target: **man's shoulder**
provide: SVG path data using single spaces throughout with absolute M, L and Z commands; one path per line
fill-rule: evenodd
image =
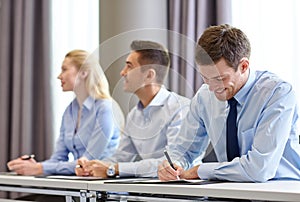
M 271 72 L 267 71 L 256 71 L 255 74 L 255 85 L 254 83 L 255 88 L 262 90 L 263 89 L 273 90 L 277 88 L 281 88 L 290 91 L 292 85 L 285 81 L 277 75 Z
M 188 98 L 184 96 L 177 94 L 179 93 L 173 92 L 171 91 L 169 95 L 164 102 L 163 108 L 172 110 L 174 111 L 178 111 L 176 110 L 186 108 L 190 105 L 191 99 Z
M 170 97 L 171 99 L 175 99 L 179 101 L 179 102 L 188 103 L 189 103 L 191 99 L 182 95 L 179 95 L 178 93 L 171 91 L 170 92 Z

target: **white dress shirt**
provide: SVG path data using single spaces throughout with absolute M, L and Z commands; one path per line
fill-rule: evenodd
M 175 93 L 167 91 L 163 86 L 147 107 L 143 108 L 141 103 L 139 102 L 129 113 L 126 120 L 125 133 L 121 135 L 120 145 L 113 156 L 104 160 L 118 163 L 120 176 L 151 177 L 157 176 L 157 167 L 165 158 L 163 152 L 167 145 L 176 144 L 176 138 L 180 130 L 181 124 L 183 119 L 187 113 L 190 100 Z

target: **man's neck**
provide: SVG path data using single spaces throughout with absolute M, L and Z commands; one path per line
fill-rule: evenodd
M 154 85 L 150 85 L 146 86 L 142 89 L 141 89 L 135 93 L 138 97 L 144 108 L 146 108 L 157 94 L 161 88 L 161 85 L 155 84 Z

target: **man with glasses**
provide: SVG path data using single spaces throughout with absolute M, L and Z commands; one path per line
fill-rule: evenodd
M 275 75 L 267 71 L 256 71 L 250 70 L 250 63 L 249 59 L 251 50 L 249 41 L 243 31 L 228 25 L 210 26 L 199 39 L 195 54 L 197 66 L 205 83 L 198 91 L 192 100 L 190 110 L 183 123 L 177 143 L 169 151 L 171 157 L 174 162 L 174 170 L 166 160 L 159 166 L 158 173 L 159 178 L 164 181 L 173 180 L 177 178 L 191 179 L 196 178 L 214 180 L 264 182 L 270 180 L 287 179 L 300 180 L 300 157 L 299 134 L 297 127 L 299 117 L 295 93 L 292 86 Z M 203 155 L 209 143 L 213 146 L 218 162 L 205 163 L 192 167 L 193 160 L 199 156 Z

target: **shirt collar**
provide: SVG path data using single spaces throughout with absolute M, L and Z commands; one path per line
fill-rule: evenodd
M 90 96 L 88 96 L 83 103 L 83 108 L 86 108 L 87 110 L 91 110 L 95 103 L 95 99 Z M 75 105 L 76 103 L 76 107 L 79 107 L 77 99 L 75 97 L 74 102 Z
M 164 87 L 166 86 L 161 86 L 160 90 L 159 91 L 150 103 L 146 108 L 148 107 L 155 106 L 163 106 L 164 104 L 164 102 L 168 97 L 170 93 L 170 91 L 169 91 Z M 138 109 L 143 109 L 143 106 L 140 100 L 137 105 Z
M 255 80 L 255 72 L 250 70 L 249 71 L 249 76 L 247 81 L 244 86 L 240 89 L 234 97 L 238 102 L 238 103 L 242 105 L 245 101 L 247 97 L 248 92 L 249 92 L 253 85 Z

